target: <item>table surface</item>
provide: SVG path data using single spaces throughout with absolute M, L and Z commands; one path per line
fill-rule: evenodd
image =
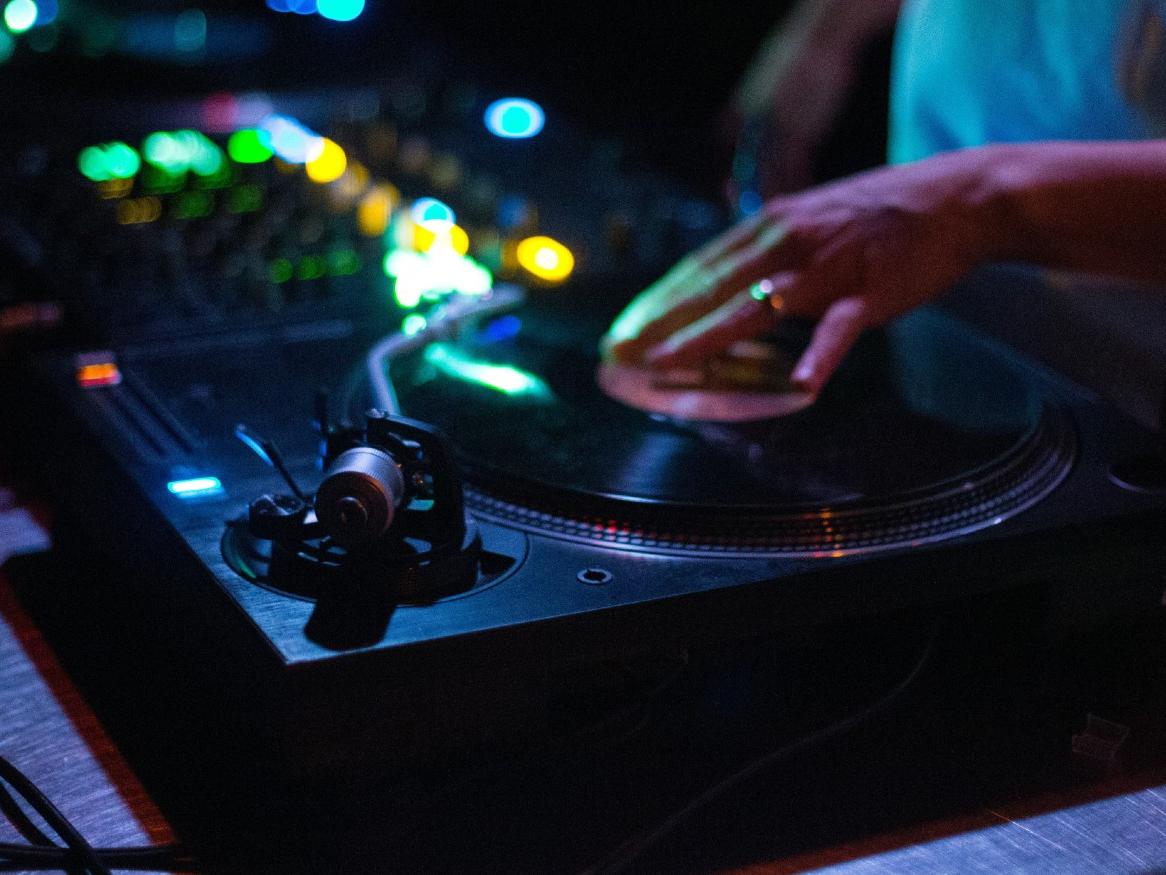
M 56 660 L 53 652 L 23 609 L 4 575 L 0 572 L 0 753 L 35 783 L 94 846 L 133 846 L 174 841 L 170 828 L 118 750 Z M 23 841 L 11 824 L 0 818 L 0 841 L 17 842 Z M 12 521 L 0 512 L 0 529 Z

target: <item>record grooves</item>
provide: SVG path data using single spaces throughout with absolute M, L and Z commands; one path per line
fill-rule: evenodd
M 837 556 L 914 546 L 976 531 L 1006 520 L 1048 495 L 1069 473 L 1075 453 L 1075 437 L 1069 422 L 1059 411 L 1047 409 L 1037 430 L 990 469 L 971 473 L 967 479 L 937 485 L 933 490 L 897 497 L 887 501 L 777 513 L 761 508 L 695 513 L 682 508 L 580 496 L 567 500 L 525 495 L 520 503 L 467 486 L 467 502 L 480 517 L 583 542 L 598 542 L 655 552 L 746 554 L 750 556 Z
M 992 345 L 975 338 L 936 312 L 919 312 L 865 338 L 817 404 L 791 415 L 757 422 L 733 423 L 683 420 L 632 409 L 607 396 L 595 383 L 594 339 L 582 325 L 551 317 L 552 326 L 533 324 L 509 343 L 483 344 L 462 340 L 453 355 L 534 375 L 547 390 L 528 397 L 513 397 L 430 368 L 423 359 L 402 361 L 393 372 L 407 414 L 436 424 L 454 438 L 465 477 L 467 503 L 482 518 L 570 540 L 662 553 L 818 557 L 887 550 L 942 540 L 985 528 L 1021 512 L 1051 492 L 1071 470 L 1077 439 L 1069 416 Z

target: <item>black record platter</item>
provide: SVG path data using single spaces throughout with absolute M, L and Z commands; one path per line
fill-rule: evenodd
M 75 357 L 56 356 L 43 367 L 72 420 L 53 465 L 90 540 L 130 572 L 95 600 L 135 605 L 127 633 L 192 659 L 223 703 L 234 697 L 298 772 L 373 761 L 404 761 L 538 731 L 556 694 L 603 661 L 762 632 L 771 633 L 1026 585 L 1044 592 L 1053 615 L 1099 616 L 1160 605 L 1166 555 L 1161 534 L 1166 494 L 1120 473 L 1161 448 L 1157 438 L 1090 395 L 934 310 L 919 311 L 866 338 L 816 404 L 782 418 L 743 423 L 693 422 L 635 410 L 607 397 L 596 385 L 597 337 L 610 314 L 595 295 L 543 296 L 508 317 L 505 332 L 488 325 L 425 344 L 392 363 L 391 375 L 405 418 L 363 416 L 368 402 L 362 362 L 375 337 L 362 325 L 335 322 L 287 335 L 229 335 L 183 344 L 144 341 L 115 351 L 120 382 L 80 387 Z M 308 506 L 320 481 L 321 435 L 330 472 L 346 458 L 362 483 L 377 453 L 392 451 L 420 501 L 398 507 L 396 518 L 425 537 L 381 537 L 393 549 L 360 547 L 343 526 L 367 524 L 371 499 L 335 504 L 330 536 Z M 303 495 L 297 499 L 279 472 L 256 457 L 255 444 L 277 457 Z M 327 389 L 333 424 L 311 424 L 317 389 Z M 255 515 L 287 511 L 293 535 L 277 534 Z M 453 532 L 447 545 L 431 520 L 438 509 Z

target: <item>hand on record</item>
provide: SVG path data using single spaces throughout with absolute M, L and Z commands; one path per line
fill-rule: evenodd
M 682 260 L 663 277 L 636 297 L 613 323 L 601 345 L 606 356 L 620 362 L 664 369 L 697 365 L 739 341 L 766 333 L 786 315 L 818 319 L 811 341 L 790 376 L 795 385 L 817 394 L 864 330 L 883 323 L 940 293 L 982 259 L 993 224 L 988 218 L 979 150 L 965 150 L 911 164 L 877 169 L 798 194 L 772 199 L 757 213 Z

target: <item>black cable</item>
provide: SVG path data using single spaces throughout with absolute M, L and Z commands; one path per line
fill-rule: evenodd
M 58 846 L 28 817 L 4 787 L 0 784 L 0 801 L 8 799 L 0 808 L 30 845 L 0 843 L 0 872 L 38 869 L 88 873 L 92 875 L 112 875 L 111 868 L 147 871 L 193 871 L 193 860 L 177 845 L 113 848 L 94 848 L 31 780 L 5 758 L 0 757 L 0 779 L 13 789 L 65 843 L 65 847 Z
M 2 782 L 0 782 L 0 811 L 16 829 L 24 839 L 32 845 L 52 848 L 56 847 L 55 843 L 28 815 Z M 73 866 L 65 869 L 66 875 L 84 875 L 84 871 Z
M 929 661 L 938 639 L 941 623 L 937 621 L 930 633 L 926 644 L 910 671 L 878 700 L 861 710 L 754 759 L 700 793 L 655 826 L 634 835 L 601 860 L 585 869 L 581 875 L 614 875 L 625 870 L 631 864 L 686 822 L 696 813 L 737 786 L 777 765 L 791 756 L 850 730 L 882 713 L 891 705 L 914 683 Z
M 113 875 L 96 855 L 92 847 L 71 823 L 36 785 L 4 758 L 0 756 L 0 778 L 8 783 L 44 820 L 74 853 L 80 863 L 93 875 Z
M 24 839 L 32 845 L 54 845 L 52 839 L 38 827 L 20 806 L 4 785 L 0 783 L 0 811 L 17 830 Z
M 158 845 L 147 847 L 94 848 L 95 853 L 108 868 L 121 870 L 187 872 L 195 870 L 195 861 L 177 845 Z M 0 843 L 0 871 L 58 870 L 76 863 L 71 849 L 56 846 L 42 847 Z

